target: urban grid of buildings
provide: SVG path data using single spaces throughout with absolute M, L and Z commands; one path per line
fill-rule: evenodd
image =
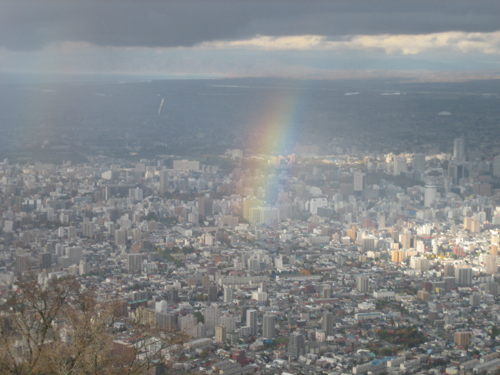
M 255 159 L 264 167 L 247 169 L 241 161 L 251 159 L 241 150 L 228 150 L 225 156 L 237 165 L 232 170 L 192 161 L 162 157 L 137 163 L 97 156 L 85 165 L 11 164 L 6 160 L 0 165 L 2 197 L 0 293 L 7 294 L 22 274 L 36 272 L 41 280 L 73 275 L 85 285 L 94 285 L 99 299 L 118 301 L 123 308 L 116 324 L 145 315 L 161 329 L 183 332 L 187 338 L 180 353 L 170 361 L 175 369 L 208 374 L 316 374 L 495 373 L 500 369 L 498 255 L 500 243 L 500 155 L 488 161 L 477 151 L 468 150 L 466 140 L 459 138 L 450 154 L 371 154 L 352 152 L 331 156 L 292 155 Z

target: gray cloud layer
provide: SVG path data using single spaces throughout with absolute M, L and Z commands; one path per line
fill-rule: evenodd
M 230 40 L 250 38 L 258 34 L 275 36 L 298 35 L 323 35 L 335 40 L 347 35 L 406 34 L 424 34 L 447 31 L 488 32 L 500 30 L 500 1 L 445 0 L 441 1 L 367 0 L 323 1 L 192 1 L 188 0 L 163 2 L 151 0 L 135 1 L 86 1 L 2 0 L 0 4 L 0 47 L 16 50 L 35 50 L 53 42 L 82 41 L 101 46 L 130 46 L 163 47 L 191 46 L 204 42 L 218 40 Z

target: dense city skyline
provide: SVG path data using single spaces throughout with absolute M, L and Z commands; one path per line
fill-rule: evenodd
M 0 374 L 213 375 L 490 375 L 500 374 L 500 66 L 500 3 L 496 1 L 170 1 L 0 1 L 0 364 Z

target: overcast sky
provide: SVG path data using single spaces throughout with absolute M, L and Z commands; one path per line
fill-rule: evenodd
M 24 72 L 44 75 L 62 73 L 111 73 L 160 76 L 282 76 L 302 78 L 377 75 L 414 75 L 446 72 L 450 74 L 497 75 L 500 70 L 500 1 L 421 0 L 407 1 L 346 0 L 342 1 L 282 1 L 278 0 L 258 1 L 122 1 L 72 1 L 68 0 L 44 1 L 0 0 L 0 72 Z

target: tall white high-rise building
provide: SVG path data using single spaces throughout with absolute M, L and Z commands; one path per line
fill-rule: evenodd
M 180 317 L 179 320 L 179 327 L 182 331 L 188 335 L 193 336 L 193 331 L 194 329 L 197 325 L 197 318 L 191 314 L 188 314 L 188 315 Z
M 405 157 L 395 157 L 394 160 L 394 175 L 397 176 L 403 173 L 407 172 L 407 158 Z
M 206 329 L 204 324 L 200 322 L 193 328 L 193 334 L 194 338 L 204 338 L 206 335 Z
M 418 154 L 414 154 L 412 161 L 412 166 L 414 171 L 417 172 L 424 172 L 425 170 L 425 154 L 417 153 Z
M 224 289 L 224 303 L 228 303 L 232 302 L 233 298 L 233 296 L 232 289 L 226 286 Z
M 328 206 L 328 202 L 326 198 L 312 198 L 309 204 L 311 214 L 316 215 L 317 213 L 317 209 L 319 208 L 326 207 Z
M 354 191 L 361 191 L 364 189 L 365 185 L 365 173 L 359 172 L 354 172 L 354 177 L 353 181 L 354 185 Z
M 66 249 L 66 254 L 69 259 L 69 264 L 71 265 L 78 264 L 79 266 L 80 261 L 83 260 L 83 248 L 79 246 L 76 246 Z
M 225 326 L 228 333 L 230 333 L 236 330 L 236 320 L 234 316 L 226 315 L 219 318 L 219 325 Z
M 219 320 L 221 315 L 221 310 L 215 307 L 210 307 L 205 309 L 204 313 L 205 325 L 207 331 L 211 331 L 215 330 L 215 327 L 219 324 Z
M 70 227 L 67 227 L 68 237 L 69 239 L 73 239 L 76 238 L 76 227 L 72 226 L 68 226 Z
M 252 310 L 247 310 L 247 314 L 246 316 L 247 322 L 246 322 L 248 327 L 250 327 L 250 329 L 251 335 L 255 335 L 257 332 L 257 310 L 251 309 Z
M 134 188 L 136 189 L 129 189 L 129 197 L 133 199 L 141 201 L 142 199 L 143 201 L 143 190 L 139 188 Z
M 82 275 L 88 274 L 90 271 L 90 263 L 86 262 L 82 260 L 81 259 L 79 266 L 79 274 Z
M 164 300 L 163 300 L 155 303 L 155 309 L 157 312 L 166 313 L 168 312 L 168 302 Z
M 94 234 L 94 223 L 90 222 L 84 222 L 82 226 L 82 228 L 83 236 L 89 238 L 93 238 Z
M 358 291 L 363 293 L 369 291 L 369 278 L 365 276 L 358 276 L 356 280 L 356 287 Z
M 466 160 L 465 159 L 465 142 L 463 138 L 456 138 L 454 141 L 453 159 L 460 161 Z
M 428 185 L 425 187 L 424 198 L 424 205 L 425 207 L 429 207 L 435 202 L 437 195 L 437 187 L 433 185 Z

